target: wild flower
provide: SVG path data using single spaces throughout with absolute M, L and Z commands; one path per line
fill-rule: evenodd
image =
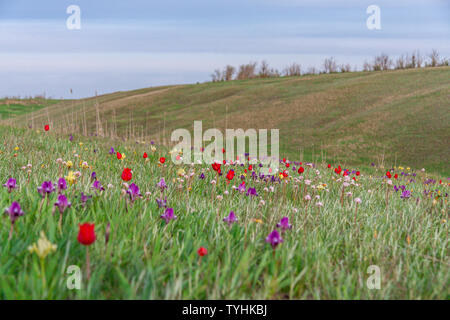
M 52 182 L 50 181 L 44 181 L 40 187 L 38 187 L 38 193 L 41 194 L 42 198 L 48 197 L 55 189 Z
M 292 228 L 292 226 L 293 225 L 289 224 L 289 218 L 285 216 L 286 217 L 283 217 L 277 225 L 277 228 L 280 228 L 282 232 L 286 232 L 285 231 Z
M 44 231 L 40 231 L 40 237 L 37 242 L 33 244 L 28 247 L 28 250 L 30 254 L 36 253 L 36 254 L 41 260 L 45 259 L 47 255 L 53 252 L 56 252 L 57 246 L 58 245 L 53 244 L 49 241 L 45 235 Z
M 227 217 L 222 220 L 227 223 L 230 227 L 233 223 L 237 222 L 237 219 L 235 214 L 232 210 Z
M 17 188 L 16 181 L 17 180 L 13 178 L 9 178 L 3 186 L 4 187 L 8 189 L 8 193 L 9 193 L 13 192 L 11 191 Z
M 97 191 L 104 191 L 105 189 L 102 185 L 99 180 L 95 180 L 92 186 L 92 188 L 96 190 Z
M 58 194 L 57 202 L 55 202 L 54 206 L 59 209 L 60 214 L 63 214 L 66 209 L 71 207 L 71 203 L 70 203 L 65 195 L 61 194 L 59 196 Z
M 129 194 L 131 202 L 134 202 L 138 197 L 142 197 L 141 193 L 140 192 L 139 188 L 136 184 L 132 183 L 129 187 L 127 191 L 127 194 Z
M 159 217 L 163 219 L 164 219 L 167 225 L 170 221 L 171 220 L 173 220 L 177 218 L 178 217 L 174 215 L 174 209 L 172 208 L 167 208 L 164 213 L 164 214 Z
M 277 230 L 274 230 L 267 236 L 266 241 L 267 243 L 271 243 L 270 244 L 274 250 L 275 250 L 278 245 L 283 242 L 283 240 Z
M 65 179 L 61 177 L 61 179 L 60 177 L 57 183 L 58 193 L 62 193 L 62 191 L 67 189 L 67 183 Z

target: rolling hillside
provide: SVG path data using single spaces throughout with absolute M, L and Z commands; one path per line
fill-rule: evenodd
M 2 122 L 22 126 L 40 127 L 49 122 L 55 131 L 67 134 L 94 134 L 149 142 L 150 138 L 161 143 L 168 140 L 173 129 L 182 127 L 192 129 L 194 120 L 203 120 L 203 131 L 210 127 L 223 128 L 280 128 L 280 152 L 297 159 L 318 160 L 323 157 L 348 164 L 368 165 L 372 162 L 384 162 L 388 165 L 401 165 L 427 169 L 449 175 L 450 139 L 450 67 L 392 71 L 327 74 L 297 77 L 260 79 L 161 87 L 114 93 L 75 101 L 62 101 L 34 112 L 16 116 Z

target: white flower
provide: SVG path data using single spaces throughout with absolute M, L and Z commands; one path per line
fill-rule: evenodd
M 218 195 L 216 198 L 219 200 L 222 200 L 223 198 L 223 196 L 222 195 Z
M 228 195 L 229 193 L 228 189 L 227 191 L 226 189 L 224 192 L 225 195 Z
M 293 208 L 293 212 L 296 213 L 298 213 L 298 209 L 297 208 Z
M 312 184 L 311 183 L 311 181 L 309 180 L 305 180 L 305 184 L 308 185 Z
M 311 199 L 311 197 L 308 193 L 304 198 L 305 200 L 310 201 Z
M 57 158 L 59 159 L 56 159 L 56 163 L 62 164 L 61 163 L 64 161 L 60 158 Z
M 387 184 L 390 185 L 392 185 L 393 181 L 392 183 L 392 180 L 388 179 L 390 180 L 387 180 Z
M 350 184 L 346 182 L 344 182 L 343 185 L 344 187 L 348 187 Z
M 355 203 L 359 204 L 362 203 L 362 200 L 358 197 L 354 199 Z
M 315 205 L 318 207 L 322 207 L 323 205 L 323 203 L 321 202 L 317 202 Z
M 319 200 L 320 199 L 320 195 L 316 195 L 315 198 L 315 199 Z
M 109 189 L 113 188 L 113 185 L 112 184 L 108 184 L 107 187 Z
M 148 197 L 151 196 L 152 193 L 148 191 L 149 192 L 144 193 L 146 194 L 144 195 Z
M 261 199 L 259 204 L 262 206 L 266 205 L 265 204 L 265 201 L 262 199 Z
M 211 182 L 210 183 L 214 185 L 216 184 L 216 181 L 215 180 L 211 180 Z
M 352 195 L 352 192 L 348 192 L 345 194 L 349 197 L 353 196 Z

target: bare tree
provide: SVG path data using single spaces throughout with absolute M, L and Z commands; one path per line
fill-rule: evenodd
M 285 76 L 300 76 L 301 74 L 301 67 L 300 65 L 296 63 L 292 63 L 292 64 L 284 68 L 283 73 Z
M 270 68 L 268 64 L 264 59 L 261 63 L 258 76 L 262 78 L 270 77 Z
M 349 64 L 343 64 L 339 66 L 339 71 L 343 73 L 347 72 L 351 72 L 351 65 Z
M 244 65 L 240 65 L 239 68 L 237 76 L 238 81 L 239 80 L 255 78 L 255 76 L 256 62 L 252 63 L 249 63 Z
M 236 69 L 232 66 L 231 65 L 227 65 L 225 68 L 224 73 L 224 79 L 225 81 L 229 81 L 232 80 L 234 74 Z
M 333 73 L 337 72 L 337 65 L 335 60 L 334 57 L 329 57 L 331 58 L 326 58 L 324 61 L 324 72 L 327 73 Z
M 317 74 L 318 72 L 316 68 L 317 67 L 312 66 L 308 67 L 308 68 L 305 74 L 310 74 L 308 75 L 313 74 Z
M 399 56 L 396 61 L 395 65 L 395 69 L 404 69 L 406 66 L 406 60 L 404 54 L 403 54 Z
M 427 65 L 431 67 L 435 67 L 439 65 L 440 61 L 440 59 L 438 51 L 435 49 L 433 49 L 431 53 L 428 56 L 430 60 L 430 63 Z
M 375 57 L 374 60 L 372 68 L 373 68 L 373 71 L 380 71 L 389 70 L 392 64 L 392 61 L 387 54 L 382 54 L 380 55 Z
M 373 69 L 371 64 L 369 62 L 365 61 L 363 65 L 363 71 L 369 72 L 367 71 L 372 71 L 372 69 Z

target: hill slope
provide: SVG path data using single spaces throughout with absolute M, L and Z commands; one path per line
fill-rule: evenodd
M 433 68 L 378 72 L 364 72 L 224 82 L 150 88 L 110 94 L 81 100 L 61 102 L 29 114 L 19 116 L 9 121 L 15 124 L 41 126 L 45 123 L 51 123 L 54 129 L 66 133 L 94 134 L 149 141 L 150 138 L 160 142 L 169 139 L 171 131 L 176 128 L 192 128 L 194 120 L 203 120 L 203 130 L 209 127 L 223 128 L 280 128 L 280 153 L 308 160 L 325 154 L 330 158 L 350 164 L 367 164 L 384 161 L 389 165 L 400 165 L 422 167 L 450 175 L 448 164 L 450 153 L 450 67 Z

